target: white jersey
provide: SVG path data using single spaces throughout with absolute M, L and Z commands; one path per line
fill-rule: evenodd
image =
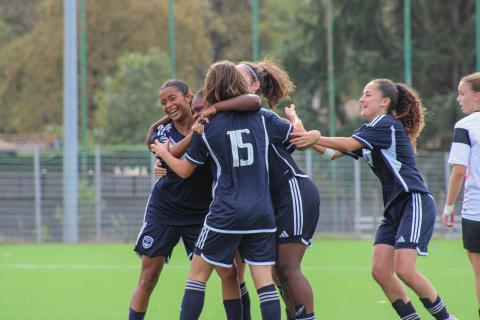
M 454 131 L 454 136 L 448 162 L 451 164 L 459 164 L 467 167 L 467 171 L 465 181 L 464 198 L 462 212 L 462 217 L 469 220 L 480 221 L 480 112 L 474 112 L 456 123 Z

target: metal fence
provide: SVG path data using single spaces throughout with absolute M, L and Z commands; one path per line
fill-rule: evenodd
M 135 239 L 143 218 L 146 202 L 155 180 L 151 169 L 155 160 L 148 151 L 130 150 L 115 150 L 97 147 L 95 151 L 80 159 L 79 178 L 79 189 L 78 228 L 80 241 L 95 242 L 131 241 Z M 61 242 L 63 238 L 63 207 L 62 153 L 41 152 L 36 149 L 29 153 L 0 153 L 0 241 Z M 364 161 L 355 161 L 347 157 L 331 162 L 323 160 L 315 151 L 307 150 L 302 152 L 294 152 L 297 162 L 314 181 L 319 188 L 321 196 L 320 217 L 316 230 L 320 233 L 332 233 L 347 236 L 372 236 L 382 214 L 383 206 L 380 184 Z M 417 158 L 418 166 L 437 202 L 438 214 L 441 214 L 445 200 L 450 169 L 446 161 L 448 154 L 439 152 L 421 155 Z M 452 231 L 441 227 L 437 218 L 436 236 L 458 236 L 461 230 L 457 225 Z

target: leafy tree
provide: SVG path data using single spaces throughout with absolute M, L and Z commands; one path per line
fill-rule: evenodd
M 112 76 L 107 76 L 104 80 L 103 89 L 97 92 L 95 99 L 98 106 L 97 117 L 96 133 L 100 142 L 116 144 L 120 143 L 133 144 L 142 143 L 150 124 L 159 118 L 160 108 L 155 107 L 158 96 L 158 87 L 167 79 L 168 73 L 167 54 L 156 48 L 150 48 L 146 54 L 136 53 L 127 53 L 119 58 L 117 72 Z
M 42 0 L 37 2 L 34 26 L 17 33 L 16 38 L 7 43 L 0 43 L 0 104 L 2 108 L 0 122 L 0 132 L 38 132 L 51 125 L 62 125 L 63 57 L 63 9 L 62 2 L 57 0 Z M 88 59 L 89 127 L 93 125 L 97 106 L 93 98 L 95 92 L 101 87 L 104 77 L 116 71 L 118 58 L 128 52 L 145 52 L 149 47 L 156 46 L 168 53 L 168 2 L 163 0 L 138 1 L 134 0 L 87 0 L 87 35 Z M 194 0 L 175 1 L 176 47 L 177 77 L 186 81 L 196 89 L 201 85 L 206 69 L 210 61 L 210 43 L 204 31 L 204 24 L 201 4 Z M 0 8 L 15 1 L 0 1 Z M 198 18 L 191 18 L 191 12 L 199 12 Z

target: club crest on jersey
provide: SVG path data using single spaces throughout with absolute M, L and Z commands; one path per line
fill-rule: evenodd
M 150 248 L 152 245 L 154 240 L 153 238 L 149 236 L 145 236 L 143 239 L 142 244 L 142 246 L 146 249 Z

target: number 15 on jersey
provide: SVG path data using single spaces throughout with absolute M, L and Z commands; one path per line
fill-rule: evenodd
M 251 131 L 248 129 L 238 129 L 240 130 L 227 131 L 227 135 L 229 136 L 231 143 L 231 147 L 233 162 L 233 167 L 237 167 L 246 166 L 252 165 L 254 161 L 253 147 L 251 143 L 245 143 L 242 138 L 242 134 L 249 135 Z M 239 154 L 239 149 L 247 149 L 247 159 L 240 159 Z

